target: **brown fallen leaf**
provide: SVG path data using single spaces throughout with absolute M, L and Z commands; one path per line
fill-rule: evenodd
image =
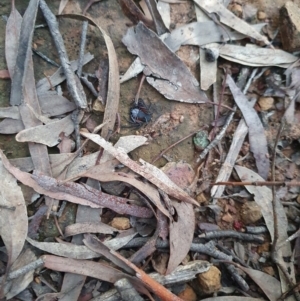
M 0 234 L 6 248 L 8 257 L 7 270 L 9 270 L 10 266 L 18 257 L 24 245 L 27 234 L 28 226 L 27 210 L 24 198 L 21 189 L 17 184 L 17 180 L 12 174 L 8 172 L 4 165 L 3 161 L 0 161 L 0 209 Z
M 166 174 L 159 169 L 141 159 L 140 158 L 141 165 L 134 161 L 130 159 L 126 153 L 121 149 L 113 147 L 110 143 L 106 141 L 101 137 L 99 135 L 82 132 L 81 131 L 81 135 L 93 141 L 102 147 L 122 163 L 138 174 L 142 176 L 156 186 L 164 191 L 171 196 L 179 200 L 190 203 L 196 206 L 200 205 L 191 197 L 167 177 Z
M 84 173 L 79 175 L 82 177 L 87 177 L 95 179 L 101 182 L 120 181 L 127 183 L 131 185 L 147 196 L 152 203 L 164 214 L 170 218 L 169 213 L 162 204 L 160 198 L 158 191 L 151 185 L 147 183 L 144 183 L 136 179 L 132 176 L 126 174 L 120 173 L 104 173 L 102 170 L 101 165 L 96 165 L 88 170 Z
M 128 204 L 129 200 L 124 198 L 112 195 L 107 194 L 88 186 L 88 185 L 81 184 L 69 182 L 63 182 L 47 176 L 45 176 L 38 172 L 34 172 L 31 177 L 44 189 L 53 193 L 62 192 L 67 194 L 87 200 L 94 203 L 98 203 L 100 206 L 108 208 L 120 214 L 127 214 L 139 217 L 149 218 L 153 216 L 152 212 L 149 208 L 143 207 L 138 206 L 133 204 Z
M 150 290 L 158 296 L 161 300 L 166 301 L 183 301 L 182 299 L 175 295 L 163 286 L 157 282 L 148 275 L 142 270 L 137 267 L 132 263 L 128 260 L 115 251 L 111 250 L 111 253 L 121 260 L 125 263 L 136 272 L 136 277 L 142 281 L 146 286 Z
M 58 14 L 60 15 L 66 6 L 68 4 L 69 0 L 61 0 L 59 5 Z
M 74 103 L 70 101 L 66 98 L 62 96 L 56 94 L 50 93 L 42 93 L 44 94 L 39 94 L 38 97 L 41 108 L 42 113 L 47 116 L 50 117 L 62 115 L 69 112 L 73 111 L 76 107 Z
M 24 99 L 23 92 L 23 88 L 25 84 L 27 76 L 27 72 L 29 65 L 30 60 L 32 60 L 32 51 L 31 51 L 35 20 L 39 4 L 39 0 L 30 0 L 27 8 L 24 14 L 21 27 L 20 37 L 18 45 L 18 52 L 16 57 L 16 61 L 13 74 L 12 81 L 10 100 L 10 105 L 20 105 Z
M 14 106 L 12 107 L 0 107 L 0 118 L 7 118 L 16 119 L 20 119 L 20 116 L 18 107 Z
M 3 134 L 15 134 L 24 129 L 24 125 L 22 121 L 23 120 L 17 119 L 5 118 L 4 120 L 0 122 L 0 133 Z
M 130 19 L 133 24 L 137 24 L 140 21 L 142 21 L 146 26 L 151 28 L 154 29 L 154 24 L 152 20 L 147 18 L 135 3 L 133 0 L 119 0 L 120 5 L 124 14 Z
M 110 226 L 99 221 L 97 222 L 91 222 L 77 223 L 67 226 L 64 233 L 66 237 L 80 234 L 85 233 L 97 233 L 108 234 L 112 234 L 115 232 L 119 232 L 119 230 Z
M 215 22 L 211 21 L 204 22 L 194 22 L 178 27 L 170 33 L 170 34 L 164 41 L 173 51 L 177 51 L 181 45 L 196 45 L 200 46 L 212 43 L 218 42 L 222 42 L 229 39 L 229 37 L 224 36 L 220 28 Z M 228 26 L 227 29 L 231 40 L 235 40 L 244 39 L 246 36 L 236 31 L 231 30 Z M 259 31 L 266 23 L 251 25 Z
M 148 82 L 168 99 L 176 100 L 189 103 L 204 103 L 208 100 L 204 92 L 199 88 L 199 84 L 195 77 L 191 73 L 187 67 L 160 39 L 157 35 L 146 27 L 142 22 L 133 28 L 129 28 L 122 40 L 132 54 L 139 56 L 141 63 L 145 66 L 144 73 Z M 160 56 L 156 55 L 159 50 Z
M 65 258 L 52 255 L 43 255 L 42 258 L 44 262 L 44 266 L 49 269 L 56 271 L 64 272 L 68 272 L 87 276 L 105 281 L 112 283 L 124 277 L 131 277 L 118 270 L 107 265 L 96 262 L 85 260 L 78 260 L 69 258 Z
M 60 142 L 60 135 L 63 131 L 67 137 L 69 135 L 74 131 L 74 123 L 71 115 L 68 116 L 58 121 L 54 121 L 45 125 L 39 125 L 35 127 L 31 127 L 23 130 L 19 132 L 16 136 L 16 140 L 19 142 L 31 142 L 43 144 L 52 147 L 56 145 Z
M 59 67 L 56 72 L 51 75 L 51 76 L 43 78 L 37 82 L 36 87 L 38 95 L 46 93 L 53 88 L 63 82 L 66 78 L 63 71 L 62 67 Z M 88 52 L 84 55 L 83 64 L 84 65 L 91 61 L 94 57 L 91 53 Z M 76 71 L 78 67 L 78 60 L 75 60 L 70 62 L 70 66 L 73 71 Z
M 256 161 L 256 164 L 259 174 L 265 179 L 269 178 L 268 177 L 270 166 L 268 148 L 267 141 L 264 129 L 261 121 L 253 107 L 249 103 L 246 97 L 236 85 L 231 76 L 227 74 L 227 78 L 226 80 L 229 87 L 236 103 L 241 111 L 249 129 L 249 136 L 250 148 L 253 153 L 254 157 Z
M 21 28 L 22 21 L 22 17 L 15 7 L 15 3 L 16 2 L 12 1 L 12 7 L 10 15 L 7 21 L 6 27 L 5 42 L 5 53 L 6 61 L 9 73 L 11 78 L 13 78 L 14 70 L 16 62 L 18 47 Z
M 0 156 L 6 169 L 18 179 L 22 183 L 33 188 L 37 192 L 58 200 L 66 200 L 74 203 L 92 207 L 94 208 L 105 207 L 110 208 L 121 214 L 127 213 L 135 216 L 148 218 L 154 216 L 151 210 L 147 208 L 128 204 L 128 199 L 113 196 L 105 194 L 95 189 L 86 187 L 73 183 L 65 183 L 60 185 L 58 181 L 50 177 L 39 174 L 39 176 L 34 176 L 28 173 L 24 172 L 13 166 L 9 162 L 1 150 L 0 151 Z M 89 199 L 85 199 L 81 197 L 70 194 L 66 191 L 73 192 L 73 194 L 85 195 Z M 42 188 L 37 182 L 41 181 L 48 189 Z M 50 191 L 51 187 L 54 191 Z M 72 189 L 68 188 L 72 186 Z M 74 187 L 76 191 L 73 191 Z
M 262 42 L 267 45 L 271 44 L 270 43 L 267 38 L 267 37 L 262 35 L 256 30 L 243 20 L 239 18 L 235 15 L 229 10 L 225 7 L 223 1 L 217 0 L 194 0 L 194 2 L 204 10 L 208 15 L 212 15 L 217 14 L 221 23 L 226 25 L 243 34 L 250 37 Z
M 5 287 L 4 290 L 6 291 L 5 294 L 6 299 L 9 300 L 26 289 L 31 282 L 33 281 L 34 275 L 35 270 L 32 270 L 14 279 L 10 280 L 5 283 Z M 31 263 L 37 259 L 37 257 L 31 249 L 27 247 L 24 248 L 24 249 L 12 266 L 10 272 L 13 272 Z
M 101 33 L 103 37 L 108 51 L 109 67 L 109 73 L 107 95 L 107 100 L 105 101 L 106 105 L 103 120 L 104 125 L 101 131 L 101 135 L 106 138 L 108 134 L 113 132 L 115 126 L 116 116 L 118 112 L 120 92 L 119 67 L 116 52 L 112 41 L 108 34 L 101 28 L 94 20 L 83 15 L 71 14 L 66 14 L 64 15 L 59 15 L 62 17 L 66 17 L 75 19 L 80 20 L 88 21 L 92 25 L 96 27 Z
M 180 203 L 172 200 L 171 204 L 175 209 L 177 218 L 170 220 L 169 230 L 170 232 L 169 238 L 170 244 L 170 255 L 168 264 L 166 274 L 170 274 L 184 259 L 187 255 L 190 249 L 194 235 L 195 225 L 195 217 L 194 210 L 192 205 L 187 203 L 181 202 Z M 170 162 L 161 169 L 170 177 L 173 182 L 177 184 L 180 188 L 185 189 L 189 187 L 195 176 L 195 173 L 190 165 L 186 163 L 182 162 L 174 163 L 175 162 Z

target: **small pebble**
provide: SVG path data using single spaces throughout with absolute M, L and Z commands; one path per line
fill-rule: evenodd
M 267 17 L 266 13 L 263 11 L 258 11 L 257 14 L 257 19 L 260 20 L 265 20 Z
M 242 220 L 246 225 L 254 223 L 258 221 L 262 216 L 262 214 L 260 206 L 258 205 L 253 201 L 249 201 L 245 203 L 244 203 L 241 209 L 241 212 L 240 212 Z
M 129 219 L 124 217 L 115 217 L 110 223 L 111 226 L 119 230 L 126 230 L 130 228 L 131 227 Z
M 221 274 L 220 270 L 216 267 L 215 266 L 211 266 L 209 270 L 206 272 L 197 275 L 198 282 L 201 290 L 204 294 L 211 294 L 218 291 L 221 287 Z
M 197 296 L 193 289 L 188 285 L 186 285 L 185 290 L 178 294 L 178 297 L 185 301 L 195 301 L 197 300 Z
M 274 98 L 270 97 L 260 97 L 258 103 L 262 111 L 266 111 L 273 107 L 274 102 Z

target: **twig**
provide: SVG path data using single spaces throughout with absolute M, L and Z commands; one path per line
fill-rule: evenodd
M 58 28 L 58 24 L 56 20 L 55 16 L 51 11 L 45 1 L 46 0 L 40 0 L 40 7 L 43 13 L 49 28 L 51 34 L 57 49 L 62 66 L 66 77 L 68 89 L 77 107 L 81 109 L 87 109 L 87 102 L 84 93 L 78 87 L 78 83 L 76 80 L 75 75 L 70 66 L 70 62 L 65 48 L 63 40 Z
M 87 10 L 91 7 L 89 6 L 91 6 L 95 3 L 102 1 L 100 0 L 90 0 L 86 6 L 83 11 L 83 15 L 86 15 Z
M 284 186 L 289 187 L 300 186 L 300 182 L 294 182 L 276 181 L 253 181 L 237 182 L 225 181 L 223 182 L 211 183 L 211 186 L 223 185 L 238 186 L 248 186 L 246 185 L 255 186 Z
M 81 114 L 81 110 L 79 109 L 77 109 L 72 112 L 71 118 L 74 124 L 75 140 L 76 146 L 76 150 L 79 150 L 81 149 L 81 144 L 80 135 L 79 131 L 80 132 L 79 124 L 81 119 L 83 116 Z M 82 152 L 80 151 L 79 151 L 78 156 L 82 156 Z
M 86 39 L 88 27 L 88 21 L 84 21 L 82 27 L 81 40 L 80 45 L 79 56 L 79 60 L 77 72 L 78 77 L 81 78 L 82 73 L 82 69 L 84 62 L 84 54 L 86 42 Z
M 214 258 L 219 259 L 232 261 L 231 257 L 216 249 L 213 240 L 205 244 L 197 243 L 192 243 L 190 249 L 190 251 L 206 254 Z M 247 291 L 249 288 L 248 284 L 245 282 L 243 278 L 239 275 L 238 274 L 236 270 L 233 265 L 228 265 L 227 268 L 231 274 L 233 278 L 239 285 L 243 290 L 243 291 Z M 147 239 L 148 238 L 133 238 L 129 243 L 122 247 L 125 248 L 130 248 L 139 247 L 146 243 Z M 156 243 L 156 248 L 168 248 L 169 246 L 169 242 L 158 239 Z
M 220 104 L 224 103 L 223 102 L 223 99 L 226 85 L 226 81 L 228 70 L 229 69 L 225 68 L 225 74 L 222 85 L 221 95 L 218 103 L 219 105 L 217 107 L 217 112 L 215 118 L 216 121 L 218 120 L 220 113 Z M 213 137 L 211 138 L 214 138 L 216 133 L 217 123 L 218 122 L 216 122 L 215 122 L 213 130 Z M 235 113 L 230 113 L 233 114 Z M 215 88 L 215 85 L 214 86 Z
M 231 113 L 228 117 L 222 129 L 221 130 L 217 135 L 213 141 L 205 148 L 199 156 L 199 157 L 196 162 L 198 163 L 199 162 L 203 159 L 205 158 L 205 157 L 211 149 L 213 149 L 220 141 L 224 135 L 227 129 L 233 118 L 234 113 Z
M 29 272 L 30 271 L 40 267 L 44 265 L 44 263 L 42 259 L 40 258 L 36 260 L 14 271 L 10 272 L 7 278 L 7 280 L 11 280 L 19 277 Z
M 50 64 L 55 66 L 59 68 L 61 66 L 55 62 L 42 53 L 38 51 L 33 48 L 32 47 L 32 51 L 37 55 Z
M 196 244 L 192 243 L 191 246 L 190 251 L 198 252 L 201 253 L 206 254 L 214 258 L 231 261 L 232 258 L 226 254 L 222 252 L 221 252 L 216 249 L 213 241 L 211 241 L 207 243 L 203 245 L 204 244 Z M 225 266 L 231 274 L 232 277 L 244 291 L 248 291 L 249 290 L 249 286 L 248 285 L 245 281 L 237 272 L 234 266 L 230 264 Z
M 138 104 L 138 102 L 142 86 L 146 77 L 143 73 L 142 76 L 138 89 L 138 90 L 136 94 L 134 102 L 135 106 L 139 105 Z
M 222 230 L 218 231 L 210 231 L 206 233 L 199 235 L 200 238 L 211 239 L 227 237 L 231 238 L 235 238 L 237 239 L 261 244 L 264 243 L 264 238 L 261 236 L 239 232 L 231 230 Z
M 158 160 L 169 150 L 178 144 L 194 135 L 203 129 L 205 127 L 202 127 L 202 128 L 188 135 L 187 136 L 182 138 L 168 147 L 164 150 L 151 161 L 152 165 L 153 164 Z
M 81 73 L 84 75 L 80 77 L 81 81 L 86 85 L 95 97 L 98 97 L 98 93 L 93 85 L 88 79 L 88 75 L 84 73 Z
M 157 282 L 144 272 L 140 269 L 138 268 L 128 260 L 112 249 L 110 252 L 125 263 L 136 272 L 136 277 L 140 279 L 144 284 L 146 284 L 149 289 L 158 296 L 161 300 L 166 301 L 183 301 L 183 300 L 175 295 L 163 286 Z

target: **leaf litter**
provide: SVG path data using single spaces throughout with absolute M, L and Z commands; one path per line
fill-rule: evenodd
M 300 138 L 297 125 L 298 75 L 297 55 L 280 49 L 280 36 L 267 36 L 271 29 L 261 10 L 257 14 L 258 22 L 242 18 L 248 7 L 233 3 L 228 6 L 220 1 L 206 1 L 158 3 L 149 0 L 140 3 L 142 10 L 132 1 L 122 1 L 122 11 L 134 24 L 127 29 L 124 22 L 121 34 L 113 35 L 104 20 L 89 18 L 91 4 L 96 10 L 106 2 L 90 1 L 82 13 L 75 2 L 61 0 L 57 20 L 44 1 L 31 0 L 23 17 L 18 12 L 13 1 L 6 25 L 5 56 L 11 81 L 10 107 L 0 108 L 0 134 L 16 134 L 15 140 L 29 146 L 30 157 L 7 159 L 13 157 L 1 151 L 1 236 L 7 257 L 1 277 L 1 296 L 9 299 L 29 291 L 32 299 L 78 300 L 89 285 L 95 290 L 105 281 L 112 284 L 125 277 L 134 286 L 130 288 L 152 300 L 151 293 L 163 300 L 182 300 L 189 287 L 200 300 L 241 300 L 277 299 L 294 293 L 290 288 L 295 285 L 298 275 L 293 263 L 288 231 L 295 224 L 283 206 L 296 210 L 300 175 L 293 151 Z M 210 143 L 200 156 L 195 152 L 193 162 L 182 163 L 179 156 L 169 156 L 177 146 L 176 142 L 164 152 L 160 147 L 159 165 L 148 163 L 141 154 L 151 152 L 154 144 L 160 137 L 167 138 L 186 125 L 193 132 L 193 123 L 202 123 L 196 112 L 200 109 L 213 111 L 214 118 L 209 135 Z M 62 30 L 62 21 L 70 18 L 89 23 L 89 34 L 98 41 L 104 40 L 108 62 L 108 86 L 99 84 L 102 74 L 94 58 L 99 56 L 84 50 L 73 61 L 68 60 L 69 44 L 53 33 Z M 56 44 L 62 66 L 35 84 L 34 65 L 37 61 L 32 59 L 32 41 L 39 41 L 35 46 L 45 43 L 36 39 L 35 21 L 39 4 L 42 9 Z M 129 106 L 130 115 L 124 111 L 123 91 L 119 85 L 143 72 L 143 77 L 135 99 L 147 94 L 144 80 L 156 89 L 163 105 Z M 197 279 L 185 277 L 180 268 L 186 266 L 188 272 L 202 254 L 220 261 L 198 271 Z M 182 292 L 161 285 L 162 277 L 154 278 L 147 272 L 156 269 L 170 276 L 179 269 L 172 284 L 184 283 Z M 255 202 L 259 205 L 264 221 L 254 220 L 253 212 L 241 215 L 241 203 Z M 101 99 L 105 107 L 100 120 L 90 109 L 84 99 Z M 270 237 L 256 233 L 256 243 L 245 241 L 244 231 L 260 231 L 258 224 L 266 225 Z M 38 201 L 26 201 L 18 182 L 30 187 L 41 197 Z M 200 227 L 198 221 L 217 224 L 219 230 L 228 231 L 221 239 L 219 234 Z M 43 224 L 52 221 L 59 234 L 47 237 L 42 231 Z M 296 184 L 278 192 L 278 196 L 266 185 L 278 185 L 277 181 Z M 276 148 L 277 125 L 287 117 L 288 125 L 278 138 L 282 149 Z M 120 55 L 121 41 L 135 58 L 133 65 Z M 245 291 L 249 297 L 232 296 L 225 286 L 236 286 Z M 72 203 L 77 205 L 77 212 L 69 224 L 62 223 Z M 262 101 L 247 101 L 267 96 L 276 98 L 268 108 L 262 107 Z M 42 267 L 51 278 L 55 270 L 62 280 L 47 281 L 38 267 Z M 46 282 L 48 291 L 38 293 L 39 284 L 33 282 L 34 276 Z M 122 217 L 130 229 L 124 230 L 122 225 L 111 226 L 115 217 Z M 242 66 L 261 68 L 244 78 Z M 241 247 L 252 251 L 234 253 L 237 237 Z M 118 267 L 91 260 L 102 256 Z M 222 129 L 222 121 L 231 113 L 229 128 Z M 239 185 L 244 186 L 250 194 L 242 200 Z M 123 128 L 124 119 L 141 127 Z M 212 84 L 214 108 L 206 109 L 203 104 L 212 104 L 210 91 Z M 92 63 L 98 71 L 81 74 L 82 66 L 90 71 Z M 161 170 L 161 161 L 165 160 L 176 161 Z M 101 135 L 92 131 L 102 121 Z M 237 275 L 234 265 L 250 277 Z M 194 66 L 195 62 L 200 64 L 200 79 Z M 270 271 L 274 262 L 280 272 Z M 231 277 L 224 273 L 223 264 L 227 267 Z M 131 261 L 124 257 L 123 249 L 131 250 L 126 255 Z M 119 69 L 126 72 L 119 81 Z M 74 139 L 78 149 L 71 152 Z M 28 215 L 34 217 L 28 227 Z M 280 81 L 270 80 L 270 73 Z M 184 21 L 183 10 L 190 19 Z M 276 151 L 275 161 L 269 156 Z M 22 275 L 14 278 L 15 271 Z M 277 203 L 280 196 L 285 201 Z M 142 263 L 147 273 L 140 269 Z M 185 113 L 178 116 L 178 109 Z M 173 105 L 176 110 L 168 112 Z M 196 50 L 198 57 L 192 57 Z M 275 246 L 271 251 L 270 242 Z M 241 182 L 237 182 L 236 172 Z

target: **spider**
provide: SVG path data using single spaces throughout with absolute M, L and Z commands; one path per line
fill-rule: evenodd
M 133 105 L 130 109 L 130 121 L 128 121 L 136 126 L 142 126 L 142 125 L 151 121 L 152 116 L 152 112 L 150 110 L 150 106 L 147 106 L 141 98 L 139 98 L 138 101 L 138 103 Z

